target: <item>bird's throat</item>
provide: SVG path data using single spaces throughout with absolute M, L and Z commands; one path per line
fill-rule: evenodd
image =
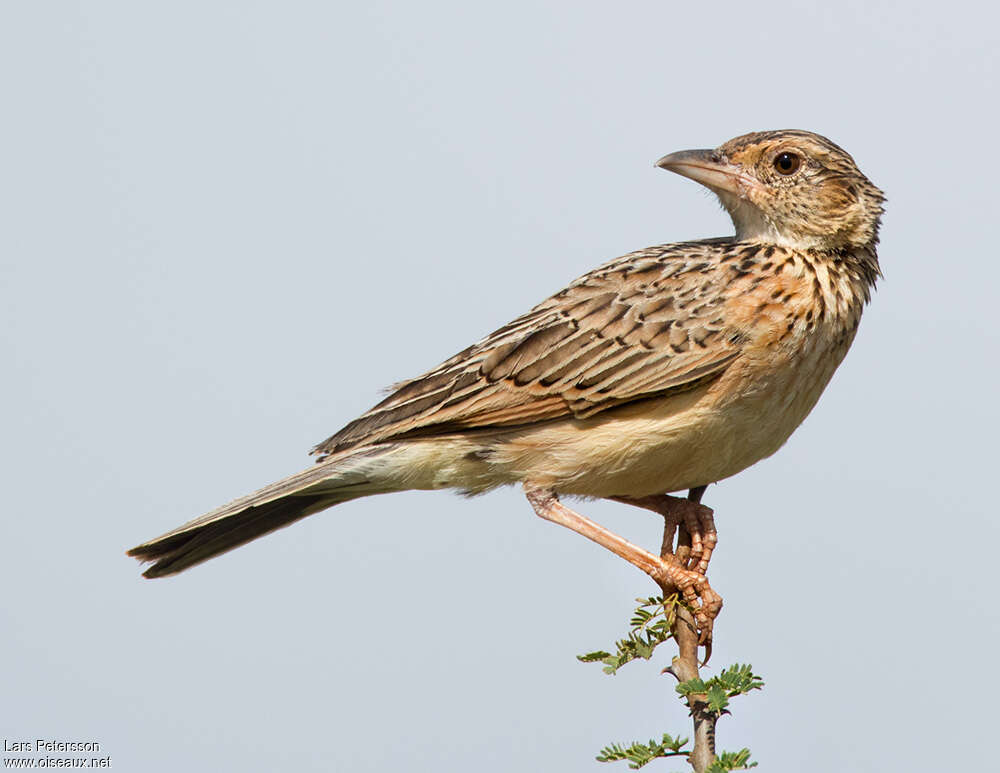
M 778 229 L 772 220 L 765 215 L 761 210 L 747 199 L 727 191 L 714 190 L 722 205 L 732 219 L 738 241 L 748 241 L 774 243 L 784 246 L 799 246 L 797 245 L 785 244 Z

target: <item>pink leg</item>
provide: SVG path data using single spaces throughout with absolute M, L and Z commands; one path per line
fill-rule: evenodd
M 612 497 L 616 501 L 640 507 L 660 514 L 667 522 L 668 530 L 672 531 L 679 523 L 684 523 L 691 537 L 690 560 L 685 564 L 687 568 L 704 575 L 707 571 L 712 554 L 718 540 L 712 509 L 689 498 L 682 498 L 664 494 L 636 498 L 622 497 Z
M 661 558 L 637 546 L 563 505 L 552 490 L 525 485 L 525 494 L 538 516 L 575 531 L 618 555 L 646 573 L 663 588 L 678 589 L 687 604 L 695 611 L 695 618 L 701 633 L 701 643 L 706 644 L 711 641 L 712 625 L 722 607 L 722 599 L 710 586 L 704 575 L 680 565 L 669 556 Z

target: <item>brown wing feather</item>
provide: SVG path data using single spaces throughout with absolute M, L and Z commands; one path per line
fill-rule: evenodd
M 677 389 L 685 389 L 718 375 L 739 353 L 739 338 L 733 335 L 723 310 L 726 271 L 719 268 L 724 262 L 706 260 L 706 249 L 727 251 L 726 239 L 650 248 L 624 256 L 590 272 L 522 316 L 422 376 L 398 385 L 390 396 L 314 449 L 321 457 L 352 446 L 402 437 L 485 427 L 520 425 L 570 416 L 585 417 L 614 406 Z

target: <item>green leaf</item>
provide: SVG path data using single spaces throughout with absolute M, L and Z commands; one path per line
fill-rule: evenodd
M 630 624 L 633 628 L 641 626 L 654 616 L 643 608 L 638 608 L 633 615 L 630 621 Z
M 636 600 L 640 605 L 634 612 L 630 622 L 631 629 L 627 637 L 616 642 L 615 655 L 602 651 L 597 651 L 576 657 L 583 662 L 601 662 L 605 664 L 604 673 L 613 674 L 624 665 L 636 659 L 650 659 L 656 647 L 672 637 L 671 626 L 676 616 L 676 608 L 680 602 L 678 594 L 673 594 L 665 598 L 659 597 L 650 597 Z
M 661 740 L 650 739 L 649 743 L 635 742 L 626 747 L 619 744 L 611 744 L 600 751 L 596 758 L 599 762 L 622 761 L 628 761 L 630 769 L 639 769 L 655 759 L 680 756 L 687 756 L 690 752 L 681 750 L 689 741 L 685 738 L 675 738 L 665 732 Z
M 726 691 L 719 684 L 713 684 L 707 689 L 706 697 L 709 711 L 720 714 L 725 710 L 729 703 Z
M 701 694 L 707 692 L 707 685 L 701 678 L 694 678 L 680 683 L 675 688 L 676 692 L 685 697 L 692 694 Z
M 737 752 L 721 752 L 714 764 L 717 764 L 721 766 L 720 770 L 728 771 L 733 770 L 746 770 L 757 766 L 757 762 L 750 762 L 750 749 L 744 748 Z
M 761 688 L 764 684 L 760 677 L 754 674 L 750 665 L 737 664 L 724 669 L 721 673 L 706 680 L 696 678 L 678 684 L 675 689 L 680 695 L 687 697 L 693 694 L 705 694 L 709 710 L 719 714 L 728 706 L 728 699 Z
M 753 690 L 762 688 L 764 683 L 759 676 L 753 674 L 752 666 L 748 664 L 736 664 L 724 670 L 715 678 L 720 686 L 726 690 L 730 697 L 747 693 Z

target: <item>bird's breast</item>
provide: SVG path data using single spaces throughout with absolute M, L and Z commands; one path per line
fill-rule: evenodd
M 496 448 L 495 459 L 518 480 L 529 479 L 567 494 L 602 497 L 619 495 L 638 496 L 685 489 L 727 478 L 777 451 L 812 409 L 852 342 L 864 303 L 863 290 L 836 272 L 801 256 L 782 254 L 764 271 L 742 273 L 730 283 L 725 314 L 730 334 L 745 341 L 739 357 L 713 382 L 687 392 L 642 400 L 580 420 L 555 422 L 514 433 Z

